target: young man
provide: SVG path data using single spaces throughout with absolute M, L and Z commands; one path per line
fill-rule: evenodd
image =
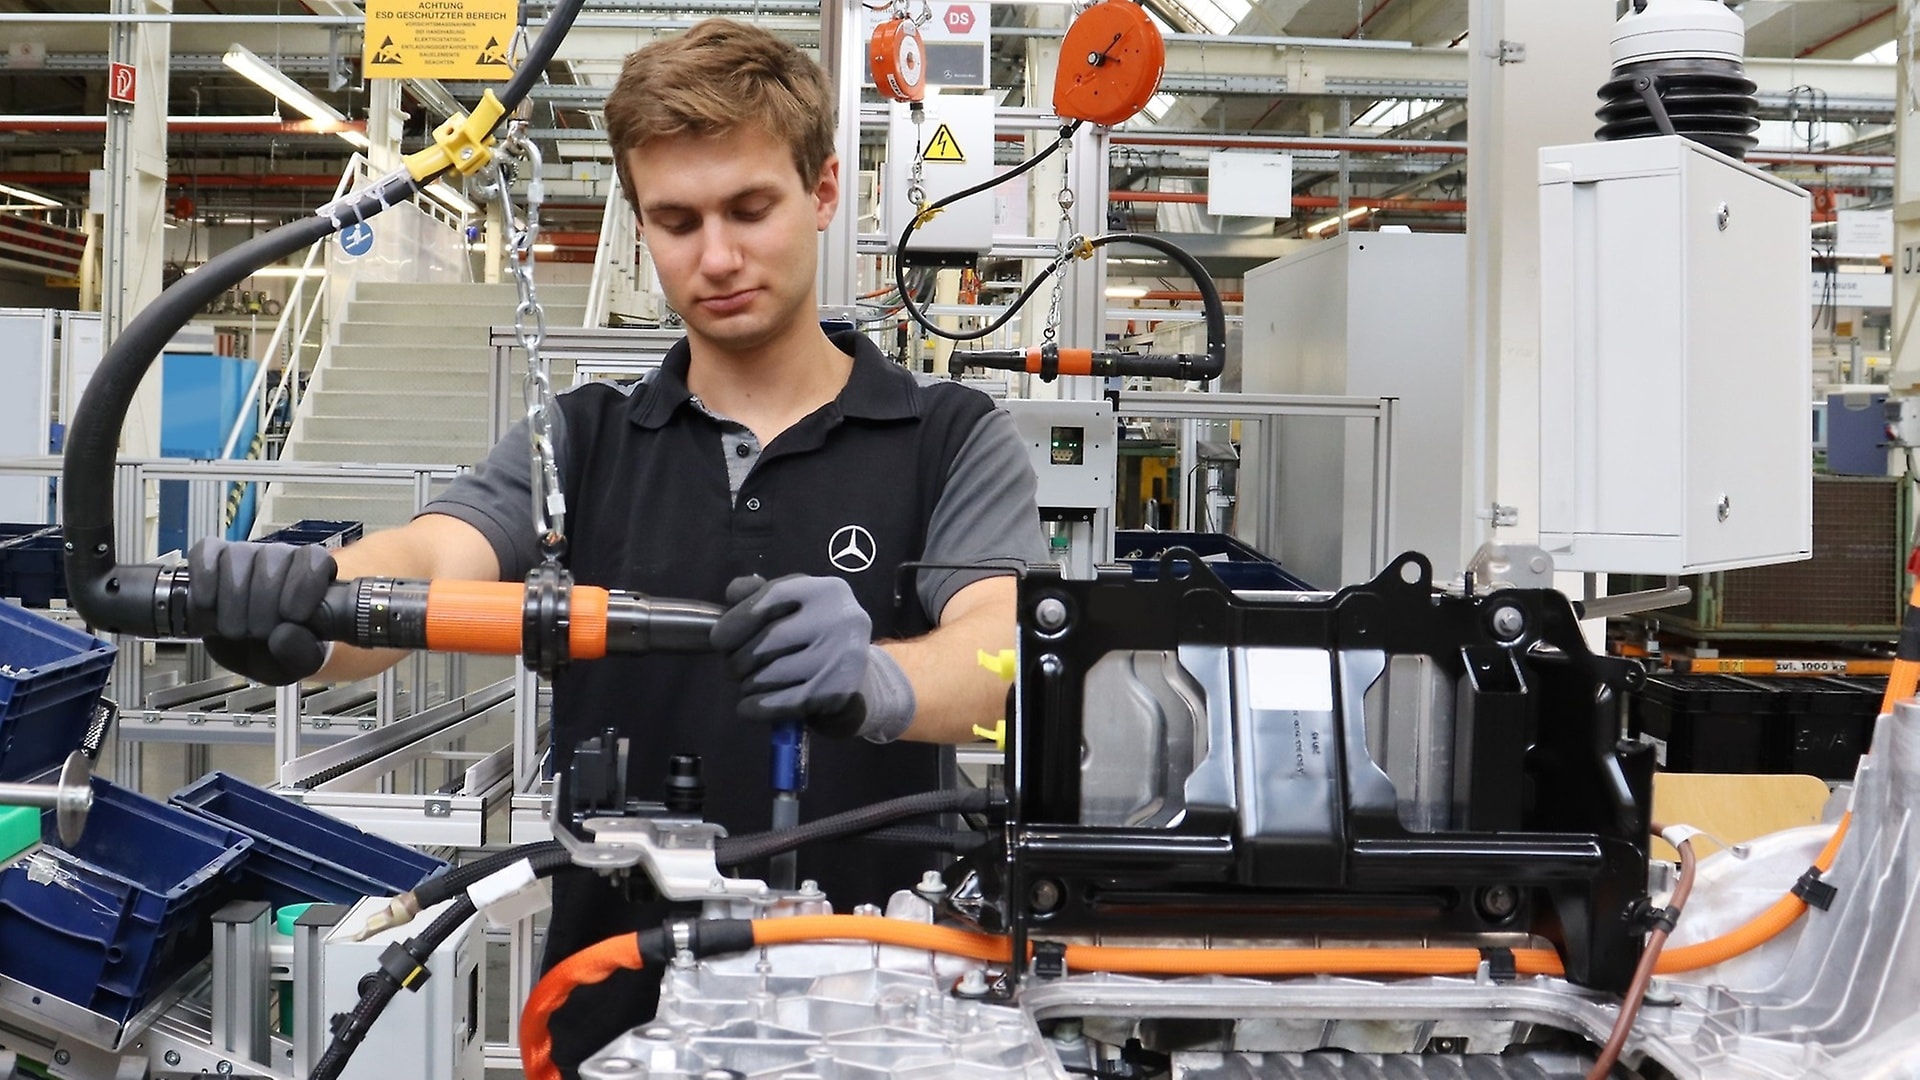
M 976 651 L 1009 648 L 1014 638 L 1014 579 L 982 572 L 920 570 L 903 605 L 893 603 L 896 568 L 907 561 L 971 564 L 1044 559 L 1033 477 L 1010 419 L 982 395 L 954 383 L 921 383 L 856 333 L 828 338 L 816 318 L 817 237 L 840 207 L 843 165 L 833 155 L 833 98 L 824 72 L 797 49 L 751 26 L 715 20 L 631 55 L 605 107 L 609 138 L 662 288 L 687 330 L 656 376 L 630 391 L 590 384 L 560 397 L 558 443 L 570 512 L 567 563 L 577 581 L 658 595 L 728 602 L 709 656 L 622 657 L 576 664 L 554 680 L 553 746 L 561 770 L 577 742 L 612 727 L 632 740 L 630 789 L 657 799 L 670 754 L 697 753 L 706 762 L 707 816 L 737 834 L 769 828 L 769 720 L 799 714 L 816 730 L 803 821 L 939 784 L 940 744 L 963 741 L 1002 713 L 1006 686 L 976 663 Z M 536 562 L 524 424 L 408 526 L 371 537 L 336 554 L 208 542 L 194 549 L 193 604 L 218 609 L 223 635 L 208 646 L 220 663 L 263 680 L 364 677 L 398 658 L 342 648 L 321 667 L 323 648 L 298 627 L 327 579 L 365 575 L 520 580 Z M 578 995 L 554 1020 L 555 1059 L 567 1069 L 652 1013 L 658 985 L 626 978 Z M 933 855 L 849 846 L 800 854 L 799 875 L 818 881 L 841 911 L 912 883 Z M 660 923 L 662 909 L 630 905 L 598 880 L 556 891 L 547 963 L 615 934 Z

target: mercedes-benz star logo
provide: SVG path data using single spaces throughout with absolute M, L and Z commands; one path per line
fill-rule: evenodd
M 842 571 L 850 573 L 862 572 L 871 567 L 877 554 L 876 542 L 868 530 L 859 525 L 841 526 L 833 535 L 828 546 L 829 559 L 833 566 Z

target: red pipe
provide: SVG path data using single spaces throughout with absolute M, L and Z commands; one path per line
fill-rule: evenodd
M 1882 11 L 1818 42 L 1796 54 L 1796 58 L 1806 58 L 1823 48 L 1849 35 L 1883 20 L 1897 11 L 1897 6 L 1889 6 Z
M 171 125 L 168 129 L 170 133 L 219 134 L 334 134 L 349 131 L 365 133 L 365 121 L 326 122 L 304 119 L 295 121 L 259 121 L 213 122 Z M 0 131 L 19 133 L 91 133 L 104 132 L 106 125 L 105 117 L 76 117 L 13 119 L 0 118 Z
M 1317 150 L 1371 153 L 1465 155 L 1467 143 L 1453 141 L 1393 140 L 1360 138 L 1258 137 L 1207 136 L 1114 131 L 1109 136 L 1110 144 L 1117 145 L 1288 150 Z
M 1466 208 L 1465 200 L 1397 199 L 1353 198 L 1348 201 L 1349 208 L 1365 207 L 1377 210 L 1429 213 L 1464 213 Z M 1204 204 L 1208 197 L 1205 192 L 1118 191 L 1109 191 L 1108 198 L 1110 202 Z M 1340 207 L 1340 200 L 1334 196 L 1294 195 L 1292 202 L 1293 207 L 1304 209 L 1334 209 Z

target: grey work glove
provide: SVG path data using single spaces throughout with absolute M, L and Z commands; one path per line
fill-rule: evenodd
M 203 639 L 209 656 L 224 668 L 270 686 L 294 683 L 317 673 L 327 658 L 327 647 L 304 625 L 314 616 L 338 570 L 328 550 L 316 545 L 261 544 L 209 538 L 197 542 L 189 553 L 189 606 L 199 617 L 211 612 L 216 630 Z
M 735 578 L 726 589 L 729 608 L 711 630 L 711 641 L 732 676 L 743 682 L 738 714 L 749 721 L 770 722 L 798 715 L 814 730 L 833 737 L 859 736 L 878 743 L 897 739 L 911 723 L 915 707 L 913 688 L 895 660 L 871 641 L 871 621 L 843 578 L 791 575 L 768 582 L 757 576 Z

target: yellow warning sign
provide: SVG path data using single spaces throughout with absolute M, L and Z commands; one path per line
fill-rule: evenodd
M 366 0 L 366 25 L 363 64 L 366 78 L 425 78 L 504 81 L 510 78 L 513 70 L 509 55 L 519 0 Z
M 937 162 L 965 163 L 965 156 L 947 123 L 941 123 L 922 158 L 926 161 Z

